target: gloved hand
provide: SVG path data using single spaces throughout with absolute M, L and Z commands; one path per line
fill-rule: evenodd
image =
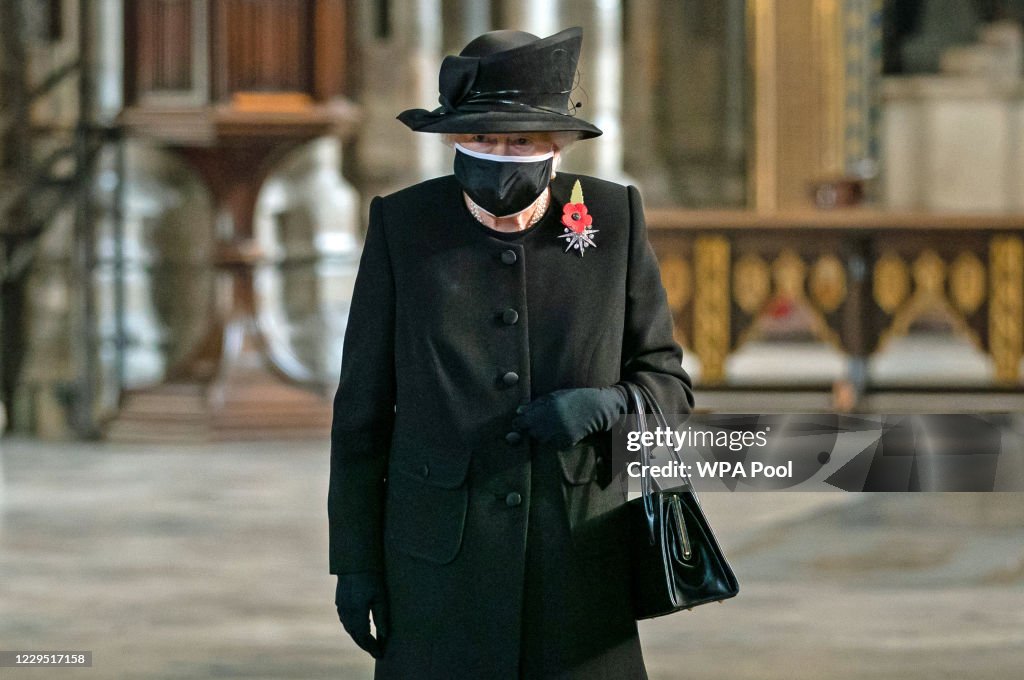
M 344 628 L 358 646 L 376 658 L 381 656 L 388 629 L 388 609 L 383 574 L 373 571 L 338 575 L 335 601 L 339 618 Z M 369 622 L 371 611 L 377 634 L 376 640 L 371 634 Z
M 513 426 L 526 432 L 543 443 L 549 443 L 559 448 L 565 448 L 573 445 L 588 435 L 600 431 L 610 429 L 619 415 L 627 412 L 628 394 L 625 387 L 617 384 L 608 387 L 596 388 L 574 388 L 558 390 L 544 395 L 517 409 L 518 416 L 513 420 Z

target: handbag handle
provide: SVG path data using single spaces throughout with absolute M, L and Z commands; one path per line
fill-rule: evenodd
M 664 429 L 671 429 L 666 420 L 661 408 L 653 394 L 648 387 L 642 384 L 635 384 L 631 383 L 643 396 L 642 400 L 649 407 L 656 421 L 656 425 Z M 673 447 L 669 446 L 673 459 L 682 466 L 684 461 L 677 450 Z M 696 499 L 697 497 L 696 491 L 687 477 L 682 479 L 684 484 Z
M 648 407 L 658 426 L 667 428 L 667 422 L 658 402 L 647 387 L 627 380 L 625 385 L 630 395 L 636 420 L 636 430 L 641 433 L 640 462 L 642 466 L 641 485 L 642 502 L 651 542 L 656 541 L 655 517 L 653 493 L 655 486 L 659 492 L 663 489 L 660 483 L 650 474 L 649 470 L 654 455 L 651 447 L 645 443 L 642 434 L 650 431 L 647 422 L 647 413 Z M 683 477 L 683 485 L 692 495 L 695 501 L 699 504 L 696 492 L 688 478 Z M 683 462 L 678 452 L 673 447 L 668 446 L 675 461 L 682 466 Z
M 650 540 L 653 544 L 656 539 L 654 504 L 652 487 L 655 482 L 649 472 L 652 456 L 651 447 L 646 444 L 643 434 L 649 431 L 646 419 L 646 411 L 643 394 L 637 385 L 627 381 L 626 386 L 629 393 L 636 421 L 636 431 L 641 433 L 640 441 L 641 485 L 642 504 Z

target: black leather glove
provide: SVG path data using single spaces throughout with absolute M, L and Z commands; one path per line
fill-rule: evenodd
M 339 618 L 344 628 L 358 646 L 376 658 L 381 656 L 387 635 L 388 625 L 388 609 L 383 574 L 374 571 L 338 575 L 335 601 Z M 370 617 L 371 611 L 377 634 L 376 640 L 370 633 Z
M 625 387 L 617 384 L 608 387 L 598 388 L 574 388 L 559 390 L 544 395 L 517 409 L 518 416 L 513 420 L 513 426 L 544 443 L 549 443 L 559 448 L 570 447 L 591 433 L 610 429 L 620 414 L 627 413 L 628 395 Z

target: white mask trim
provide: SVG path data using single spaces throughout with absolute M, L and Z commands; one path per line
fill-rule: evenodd
M 512 156 L 489 154 L 470 150 L 455 142 L 454 148 L 458 151 L 470 156 L 481 159 L 502 162 L 511 162 L 524 163 L 542 161 L 553 158 L 554 154 L 553 150 L 541 155 L 525 156 Z

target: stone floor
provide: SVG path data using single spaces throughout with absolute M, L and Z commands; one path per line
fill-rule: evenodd
M 328 463 L 326 443 L 267 442 L 186 447 L 34 442 L 7 438 L 0 445 L 0 649 L 92 649 L 94 668 L 69 671 L 0 668 L 0 678 L 140 678 L 355 679 L 372 677 L 372 663 L 343 634 L 333 608 L 333 578 L 327 573 L 325 504 Z M 640 624 L 652 680 L 682 679 L 957 678 L 1017 678 L 1024 663 L 1024 494 L 814 494 L 794 493 L 705 494 L 703 502 L 742 583 L 737 599 Z

